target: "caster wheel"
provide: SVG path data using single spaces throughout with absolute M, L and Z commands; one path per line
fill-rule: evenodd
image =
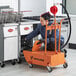
M 19 58 L 17 61 L 18 64 L 21 64 L 22 60 Z
M 47 65 L 48 72 L 52 72 L 52 68 L 48 66 Z
M 16 64 L 15 60 L 12 60 L 11 64 L 14 65 Z
M 33 65 L 31 64 L 29 64 L 29 68 L 33 68 Z
M 67 62 L 66 64 L 65 62 L 63 65 L 64 68 L 67 68 L 68 66 Z
M 65 59 L 67 57 L 66 53 L 65 55 Z
M 1 62 L 1 68 L 3 68 L 5 66 L 4 62 Z

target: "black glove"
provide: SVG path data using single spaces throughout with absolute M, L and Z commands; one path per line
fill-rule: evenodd
M 24 44 L 24 45 L 30 48 L 32 48 L 32 46 L 30 44 L 30 40 L 27 40 L 25 37 Z

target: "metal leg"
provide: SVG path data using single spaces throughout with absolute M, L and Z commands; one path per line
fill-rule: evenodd
M 63 65 L 64 68 L 67 68 L 68 66 L 67 62 L 66 64 L 65 62 Z
M 15 59 L 11 61 L 11 64 L 14 65 L 16 64 L 16 60 Z
M 52 72 L 52 67 L 47 66 L 48 72 Z
M 33 65 L 31 64 L 28 65 L 30 66 L 28 67 L 33 68 Z
M 21 64 L 22 61 L 21 58 L 18 58 L 17 61 L 18 64 Z
M 1 62 L 1 67 L 3 68 L 5 65 L 4 61 Z

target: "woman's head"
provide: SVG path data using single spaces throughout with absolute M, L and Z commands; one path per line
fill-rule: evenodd
M 49 21 L 51 17 L 50 13 L 49 12 L 42 14 L 40 17 L 40 21 L 42 26 L 46 25 L 46 20 L 49 24 Z

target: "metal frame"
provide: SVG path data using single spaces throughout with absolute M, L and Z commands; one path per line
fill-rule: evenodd
M 62 3 L 65 7 L 66 9 L 66 0 L 62 0 Z M 63 7 L 62 8 L 62 14 L 65 14 L 65 11 Z

